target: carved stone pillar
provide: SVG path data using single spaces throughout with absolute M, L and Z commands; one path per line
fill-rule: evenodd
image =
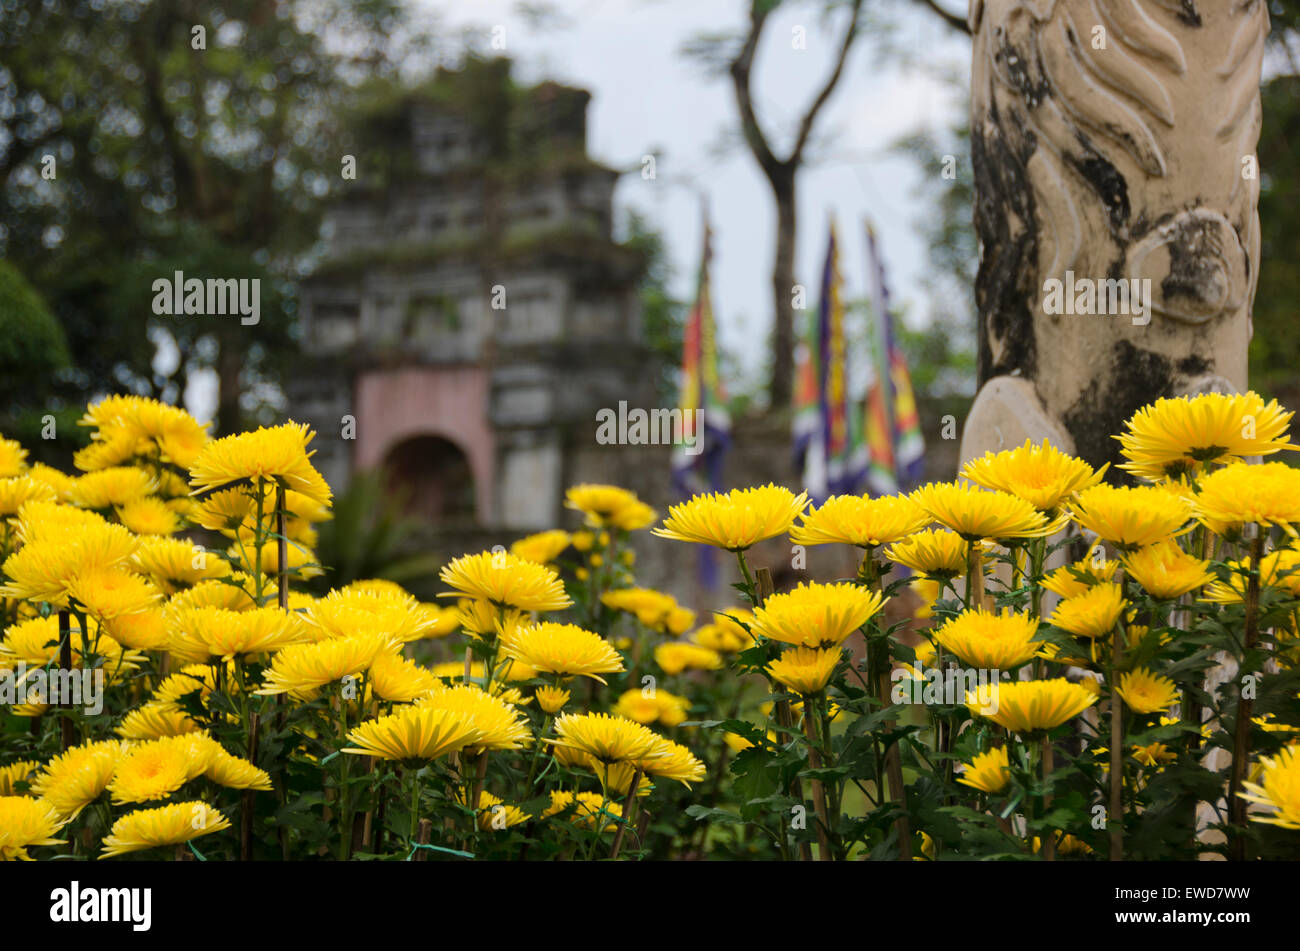
M 971 0 L 969 20 L 974 35 L 971 140 L 981 261 L 977 283 L 980 389 L 963 433 L 961 458 L 1045 437 L 1095 464 L 1118 459 L 1115 434 L 1135 409 L 1163 395 L 1246 388 L 1250 315 L 1259 266 L 1258 179 L 1255 150 L 1260 128 L 1260 70 L 1269 20 L 1264 0 Z

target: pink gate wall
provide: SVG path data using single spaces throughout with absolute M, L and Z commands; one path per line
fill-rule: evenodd
M 412 437 L 437 436 L 454 443 L 466 454 L 474 479 L 476 516 L 481 524 L 491 526 L 494 478 L 494 442 L 488 419 L 490 391 L 487 369 L 472 367 L 408 368 L 365 372 L 357 380 L 357 438 L 355 462 L 359 469 L 379 468 L 392 447 Z

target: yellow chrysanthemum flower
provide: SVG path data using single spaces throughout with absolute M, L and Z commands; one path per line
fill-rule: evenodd
M 1300 521 L 1300 470 L 1278 461 L 1256 465 L 1237 463 L 1226 466 L 1201 478 L 1198 493 L 1193 497 L 1192 508 L 1196 518 L 1218 534 L 1228 536 L 1239 534 L 1243 525 L 1251 523 L 1264 527 L 1278 525 L 1293 537 L 1297 537 L 1295 524 Z
M 44 618 L 30 618 L 8 628 L 0 645 L 0 664 L 14 665 L 24 661 L 30 668 L 56 662 L 60 652 L 60 638 L 58 616 L 51 615 Z M 84 668 L 92 647 L 104 659 L 105 679 L 110 683 L 118 682 L 144 659 L 138 651 L 126 650 L 107 634 L 101 632 L 98 638 L 87 638 L 71 618 L 70 644 L 74 668 Z
M 330 502 L 332 494 L 328 485 L 309 460 L 312 453 L 305 448 L 315 435 L 307 425 L 290 422 L 276 427 L 260 427 L 256 431 L 233 434 L 208 442 L 199 453 L 190 470 L 190 485 L 196 493 L 219 488 L 240 480 L 262 478 L 299 492 L 313 500 L 325 504 Z
M 516 805 L 506 803 L 499 797 L 483 789 L 479 794 L 477 823 L 480 829 L 486 832 L 502 831 L 527 821 L 532 817 Z M 462 794 L 457 800 L 466 805 Z
M 26 849 L 35 846 L 63 844 L 66 840 L 54 838 L 55 834 L 64 823 L 50 804 L 43 800 L 25 796 L 5 796 L 0 796 L 0 861 L 23 860 L 31 859 Z
M 69 595 L 83 607 L 87 614 L 102 620 L 109 620 L 122 615 L 135 614 L 148 609 L 160 601 L 161 593 L 145 578 L 117 568 L 98 568 L 86 572 L 75 577 L 68 586 Z
M 1189 503 L 1180 495 L 1149 486 L 1133 487 L 1117 487 L 1100 483 L 1079 493 L 1072 505 L 1073 515 L 1081 526 L 1124 551 L 1133 551 L 1182 534 L 1191 516 Z
M 481 730 L 460 711 L 422 706 L 407 706 L 397 710 L 394 714 L 363 722 L 349 733 L 348 740 L 356 745 L 342 749 L 344 753 L 375 756 L 400 762 L 431 761 L 461 750 L 481 737 Z
M 119 818 L 102 842 L 104 849 L 100 859 L 135 851 L 182 844 L 202 836 L 229 828 L 231 823 L 218 811 L 200 800 L 170 804 L 157 808 L 134 811 Z
M 825 688 L 842 656 L 842 650 L 838 648 L 819 649 L 797 646 L 785 650 L 777 659 L 772 661 L 768 669 L 772 678 L 794 692 L 807 696 L 815 695 Z
M 754 635 L 790 644 L 812 647 L 829 647 L 839 645 L 879 612 L 885 603 L 885 597 L 860 585 L 844 583 L 825 584 L 817 582 L 804 582 L 789 592 L 772 595 L 754 613 L 751 631 Z
M 964 771 L 956 781 L 990 795 L 995 795 L 1003 791 L 1011 781 L 1007 748 L 1003 746 L 991 749 L 986 752 L 978 754 L 965 767 Z
M 22 760 L 0 766 L 0 796 L 12 796 L 21 794 L 17 789 L 18 784 L 26 782 L 36 774 L 41 766 L 34 760 Z
M 1168 540 L 1139 550 L 1124 557 L 1123 562 L 1127 574 L 1141 585 L 1152 596 L 1163 599 L 1175 599 L 1188 592 L 1213 582 L 1215 578 L 1207 562 L 1187 553 L 1174 541 Z
M 25 462 L 28 452 L 15 440 L 0 437 L 0 478 L 7 478 L 20 475 L 25 467 Z
M 559 712 L 571 699 L 571 692 L 561 688 L 547 685 L 536 688 L 535 695 L 539 706 L 547 715 L 553 715 Z
M 704 778 L 706 771 L 705 765 L 686 747 L 664 737 L 657 737 L 655 746 L 647 755 L 631 760 L 633 767 L 641 769 L 646 775 L 678 781 L 689 788 L 691 782 L 696 782 Z
M 640 623 L 651 629 L 660 630 L 665 629 L 669 615 L 679 607 L 676 599 L 670 595 L 653 589 L 643 588 L 627 588 L 604 592 L 601 596 L 601 602 L 612 609 L 634 614 Z
M 722 669 L 723 663 L 722 656 L 715 651 L 689 642 L 670 642 L 655 646 L 654 652 L 655 663 L 669 675 L 675 675 L 689 669 L 710 670 Z
M 802 515 L 802 523 L 789 531 L 791 541 L 797 544 L 814 545 L 829 543 L 845 543 L 866 549 L 898 541 L 922 529 L 933 519 L 910 499 L 903 496 L 885 496 L 874 498 L 859 496 L 832 496 L 817 508 Z
M 1179 754 L 1170 750 L 1166 744 L 1159 742 L 1153 742 L 1145 746 L 1133 745 L 1131 754 L 1133 758 L 1143 766 L 1159 769 L 1164 766 L 1177 760 Z
M 1171 679 L 1158 675 L 1148 668 L 1141 668 L 1121 675 L 1117 691 L 1129 710 L 1142 714 L 1150 714 L 1167 710 L 1179 702 L 1179 691 Z
M 1300 829 L 1300 743 L 1293 743 L 1283 749 L 1274 757 L 1261 757 L 1262 777 L 1261 783 L 1243 782 L 1244 791 L 1239 794 L 1242 798 L 1272 810 L 1270 815 L 1251 814 L 1251 821 L 1276 825 L 1290 829 Z
M 510 552 L 517 557 L 540 564 L 550 564 L 569 546 L 571 537 L 568 532 L 556 529 L 529 535 L 512 543 Z
M 183 698 L 194 692 L 199 692 L 201 701 L 205 701 L 216 686 L 215 673 L 209 663 L 187 665 L 177 672 L 169 675 L 155 688 L 152 699 L 160 703 L 174 705 L 179 704 Z
M 701 626 L 692 634 L 691 639 L 696 645 L 724 654 L 733 654 L 752 647 L 755 643 L 754 639 L 742 624 L 751 625 L 753 621 L 753 613 L 745 609 L 733 608 L 724 613 L 715 611 L 714 623 Z
M 223 577 L 231 572 L 226 561 L 187 540 L 164 537 L 142 538 L 131 560 L 132 567 L 150 579 L 160 590 L 169 595 L 205 579 Z
M 173 535 L 181 529 L 182 524 L 178 515 L 168 503 L 154 495 L 136 499 L 116 508 L 116 513 L 120 522 L 138 535 L 163 537 Z
M 671 506 L 663 525 L 652 532 L 659 537 L 710 545 L 732 551 L 742 551 L 760 541 L 787 533 L 794 521 L 809 505 L 806 493 L 795 494 L 785 487 L 769 484 L 764 486 L 733 490 L 725 494 L 713 493 L 698 495 L 686 502 Z
M 965 612 L 949 620 L 933 632 L 933 636 L 939 645 L 955 654 L 960 661 L 971 667 L 987 670 L 1014 670 L 1032 659 L 1041 645 L 1034 640 L 1039 622 L 1028 615 L 1015 613 L 1008 610 L 998 613 L 987 612 L 979 607 Z
M 369 685 L 377 697 L 388 702 L 409 702 L 428 694 L 441 685 L 441 681 L 432 671 L 397 653 L 379 653 L 369 670 Z
M 256 605 L 248 591 L 252 589 L 251 579 L 243 573 L 235 573 L 226 578 L 200 581 L 191 588 L 177 592 L 167 601 L 167 609 L 172 612 L 190 608 L 213 607 L 239 611 L 251 609 Z M 263 590 L 263 596 L 274 598 L 278 589 L 273 582 Z
M 3 570 L 9 581 L 0 590 L 0 596 L 33 601 L 46 601 L 58 607 L 66 607 L 72 584 L 79 578 L 92 572 L 118 567 L 129 558 L 138 545 L 137 539 L 123 526 L 110 524 L 87 511 L 74 516 L 66 514 L 76 510 L 46 502 L 24 504 L 18 523 L 18 532 L 26 543 L 4 561 Z
M 1048 680 L 999 682 L 988 686 L 986 695 L 980 696 L 981 691 L 967 694 L 966 705 L 972 713 L 987 718 L 1013 732 L 1026 733 L 1052 729 L 1068 721 L 1096 702 L 1097 697 L 1086 688 L 1062 678 Z
M 612 645 L 597 634 L 571 624 L 545 622 L 534 625 L 521 627 L 502 639 L 503 653 L 537 671 L 558 675 L 562 677 L 586 676 L 604 683 L 600 674 L 620 672 L 625 669 L 621 657 Z
M 56 502 L 59 496 L 55 489 L 46 483 L 28 474 L 9 478 L 0 478 L 0 518 L 6 518 L 17 514 L 21 507 L 28 502 Z
M 269 774 L 249 761 L 231 754 L 214 741 L 210 740 L 212 750 L 204 776 L 210 781 L 227 788 L 245 790 L 272 791 L 273 787 Z
M 622 817 L 621 806 L 615 802 L 607 802 L 598 793 L 554 790 L 550 792 L 550 805 L 542 812 L 542 818 L 567 815 L 570 822 L 594 830 L 599 822 L 602 833 L 615 826 L 615 819 Z
M 458 624 L 466 634 L 475 639 L 490 640 L 496 637 L 505 636 L 519 627 L 528 623 L 528 613 L 519 610 L 499 607 L 486 600 L 472 599 L 465 598 L 459 601 L 457 607 L 447 609 L 453 613 Z
M 933 579 L 942 581 L 964 575 L 967 569 L 970 544 L 954 531 L 928 529 L 917 533 L 893 545 L 888 551 L 888 559 L 911 568 Z
M 212 657 L 228 659 L 254 654 L 273 652 L 303 640 L 300 616 L 274 607 L 255 608 L 245 611 L 235 611 L 214 607 L 197 607 L 168 611 L 166 616 L 172 636 L 169 648 L 174 656 L 187 662 L 200 662 Z
M 50 803 L 61 818 L 74 819 L 85 807 L 96 800 L 108 788 L 117 767 L 127 748 L 126 744 L 118 740 L 104 740 L 73 747 L 52 759 L 30 782 L 31 791 Z
M 1273 454 L 1279 451 L 1300 449 L 1287 441 L 1287 429 L 1293 414 L 1282 409 L 1275 400 L 1267 403 L 1255 392 L 1241 394 L 1204 393 L 1193 397 L 1163 398 L 1139 410 L 1126 424 L 1126 432 L 1118 437 L 1126 460 L 1120 467 L 1150 481 L 1196 474 L 1210 464 L 1235 458 Z
M 156 478 L 140 468 L 116 466 L 88 473 L 76 478 L 70 493 L 73 503 L 85 508 L 99 510 L 123 506 L 152 494 L 157 488 Z
M 201 775 L 208 769 L 214 754 L 213 744 L 205 734 L 183 734 L 178 736 L 162 738 L 128 748 L 118 764 L 108 788 L 114 804 L 135 803 L 168 798 L 188 782 Z
M 285 536 L 290 540 L 286 550 L 286 574 L 303 579 L 318 577 L 323 574 L 323 570 L 311 548 L 311 544 L 306 544 L 290 535 Z M 252 574 L 258 557 L 256 548 L 249 540 L 242 544 L 235 543 L 226 549 L 226 555 L 243 573 Z M 268 544 L 262 547 L 260 555 L 260 570 L 263 575 L 276 576 L 280 570 L 278 545 Z
M 910 497 L 934 520 L 955 532 L 970 543 L 987 539 L 1016 539 L 1038 537 L 1052 534 L 1062 526 L 1063 520 L 1050 520 L 1030 503 L 1006 492 L 990 491 L 969 485 L 954 483 L 932 483 L 916 489 Z
M 1280 587 L 1293 596 L 1300 596 L 1300 552 L 1293 548 L 1285 548 L 1268 553 L 1261 560 L 1261 587 Z M 1247 558 L 1227 562 L 1230 573 L 1226 581 L 1216 581 L 1207 587 L 1203 601 L 1224 604 L 1239 604 L 1244 603 L 1251 563 L 1251 558 Z
M 25 474 L 31 478 L 46 485 L 55 492 L 58 500 L 62 502 L 71 502 L 71 489 L 75 483 L 75 478 L 43 463 L 35 463 Z
M 1112 560 L 1095 561 L 1088 556 L 1072 564 L 1061 566 L 1048 574 L 1041 583 L 1042 588 L 1067 599 L 1083 594 L 1096 584 L 1111 581 L 1120 562 Z
M 452 711 L 479 730 L 478 737 L 466 744 L 466 749 L 475 753 L 491 750 L 509 750 L 522 749 L 531 745 L 532 737 L 527 719 L 517 712 L 514 706 L 500 697 L 486 692 L 475 684 L 463 684 L 449 687 L 439 683 L 430 695 L 417 701 L 416 707 Z
M 202 727 L 174 704 L 151 701 L 127 713 L 115 731 L 126 740 L 154 740 L 164 737 L 175 736 L 199 731 Z
M 624 718 L 602 713 L 562 714 L 555 720 L 554 727 L 557 738 L 544 740 L 549 744 L 586 754 L 601 763 L 622 762 L 636 762 L 656 754 L 660 749 L 660 737 L 644 726 Z
M 630 532 L 646 528 L 653 524 L 658 515 L 655 509 L 640 500 L 635 500 L 607 517 L 606 523 L 608 527 Z
M 1085 593 L 1064 599 L 1058 606 L 1051 619 L 1051 623 L 1080 637 L 1093 638 L 1104 638 L 1112 632 L 1127 604 L 1119 585 L 1111 582 L 1102 582 L 1088 589 Z
M 349 676 L 356 676 L 368 669 L 381 654 L 391 652 L 394 645 L 387 635 L 368 633 L 346 638 L 337 638 L 309 644 L 292 644 L 282 648 L 274 655 L 270 668 L 265 672 L 263 686 L 255 692 L 262 695 L 286 693 L 298 700 L 310 700 L 316 697 L 320 688 Z
M 639 688 L 633 688 L 621 694 L 613 710 L 614 714 L 648 725 L 658 721 L 669 727 L 675 726 L 685 721 L 691 703 L 684 697 L 678 696 L 664 690 L 645 691 Z
M 331 591 L 328 595 L 313 602 L 303 616 L 306 626 L 316 629 L 310 635 L 317 639 L 345 637 L 368 631 L 385 633 L 396 642 L 405 643 L 431 636 L 447 627 L 440 608 L 435 605 L 425 605 L 404 591 L 351 589 Z
M 968 461 L 960 472 L 963 477 L 987 489 L 1006 492 L 1024 500 L 1040 511 L 1054 514 L 1061 504 L 1077 492 L 1101 481 L 1107 467 L 1095 471 L 1085 462 L 1062 452 L 1046 441 L 1036 446 L 1027 438 L 1023 446 L 999 452 L 988 452 L 982 457 Z
M 158 456 L 161 460 L 183 468 L 190 466 L 207 440 L 207 424 L 199 424 L 186 410 L 148 398 L 132 395 L 114 395 L 106 398 L 88 408 L 78 425 L 95 427 L 91 445 L 75 454 L 74 461 L 79 469 L 92 470 L 123 463 L 134 457 Z
M 571 606 L 573 602 L 568 596 L 558 575 L 549 567 L 531 562 L 502 551 L 460 556 L 442 568 L 439 578 L 455 590 L 440 596 L 464 596 L 526 611 L 542 612 L 560 610 Z
M 630 507 L 641 504 L 635 493 L 617 486 L 602 484 L 581 484 L 570 487 L 566 492 L 565 507 L 581 512 L 586 518 L 586 523 L 595 528 L 609 527 L 616 516 Z

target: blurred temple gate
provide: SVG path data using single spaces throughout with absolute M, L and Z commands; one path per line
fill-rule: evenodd
M 637 287 L 644 261 L 612 237 L 612 194 L 618 174 L 586 156 L 586 91 L 548 83 L 525 89 L 512 84 L 507 60 L 491 60 L 460 72 L 441 72 L 432 87 L 388 106 L 383 121 L 397 141 L 373 145 L 396 151 L 379 183 L 367 179 L 367 154 L 358 155 L 358 179 L 327 216 L 325 260 L 301 287 L 302 356 L 287 386 L 293 416 L 317 429 L 315 462 L 333 485 L 342 489 L 354 471 L 383 467 L 392 491 L 405 496 L 411 511 L 444 532 L 491 532 L 500 540 L 561 524 L 563 488 L 578 481 L 617 481 L 634 462 L 616 446 L 593 446 L 596 410 L 619 404 L 654 407 L 654 365 L 642 341 Z M 662 478 L 668 480 L 666 449 Z

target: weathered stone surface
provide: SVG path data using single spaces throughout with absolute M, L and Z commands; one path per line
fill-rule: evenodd
M 962 458 L 993 448 L 998 436 L 1045 415 L 1091 464 L 1117 461 L 1117 443 L 1109 438 L 1137 408 L 1157 398 L 1208 388 L 1246 388 L 1249 318 L 1259 266 L 1258 177 L 1254 153 L 1260 126 L 1259 83 L 1268 16 L 1263 0 L 972 0 L 969 16 L 974 35 L 971 129 L 981 263 L 977 284 L 980 384 L 994 391 L 977 399 L 965 428 Z M 1118 281 L 1149 282 L 1148 313 L 1077 314 L 1048 312 L 1046 282 L 1074 279 L 1117 294 L 1101 309 L 1118 310 Z
M 636 285 L 643 262 L 613 240 L 611 208 L 617 174 L 585 157 L 587 92 L 543 83 L 493 133 L 451 100 L 411 102 L 404 113 L 414 162 L 405 174 L 381 188 L 366 186 L 363 176 L 327 217 L 325 262 L 300 288 L 303 357 L 288 383 L 289 415 L 316 428 L 316 460 L 332 484 L 341 489 L 356 469 L 388 468 L 422 504 L 417 511 L 436 522 L 441 501 L 461 497 L 466 486 L 439 485 L 438 464 L 449 478 L 472 478 L 473 530 L 485 529 L 504 544 L 520 533 L 561 525 L 563 488 L 580 481 L 617 482 L 644 464 L 639 447 L 595 446 L 595 413 L 622 400 L 647 409 L 655 407 L 655 367 L 643 343 Z M 666 447 L 652 471 L 659 482 L 651 499 L 666 495 L 670 474 Z M 342 421 L 345 415 L 356 418 L 351 439 Z M 459 511 L 454 531 L 470 531 Z

